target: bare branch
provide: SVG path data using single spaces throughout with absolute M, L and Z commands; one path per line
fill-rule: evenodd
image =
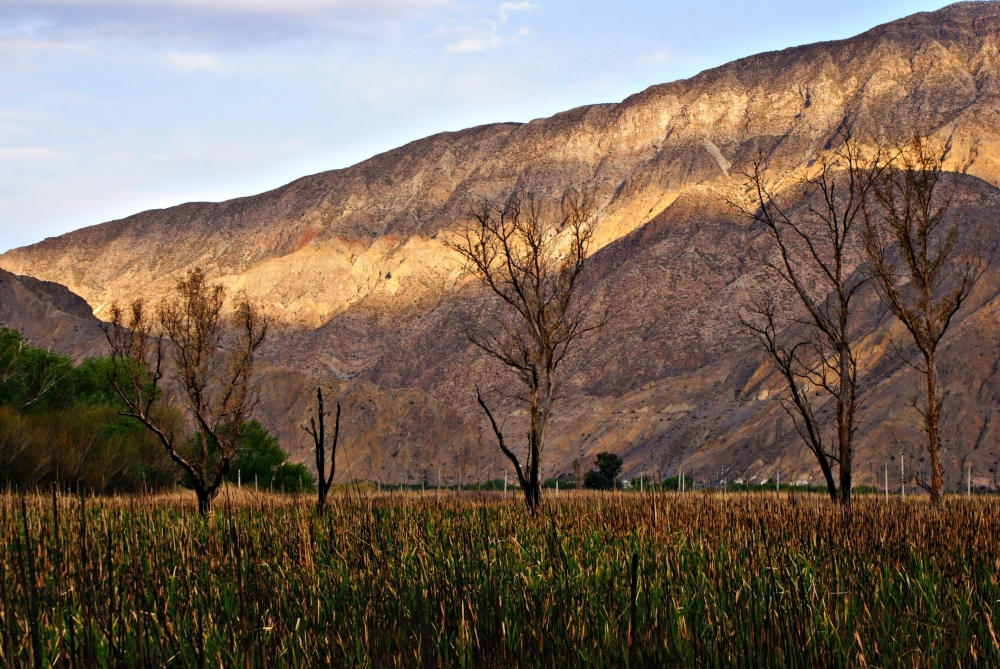
M 503 452 L 516 465 L 529 509 L 536 510 L 540 498 L 539 471 L 546 430 L 558 388 L 558 370 L 577 342 L 602 326 L 604 319 L 592 318 L 590 305 L 580 298 L 580 284 L 596 222 L 592 200 L 578 193 L 569 193 L 556 208 L 532 194 L 518 192 L 503 201 L 483 201 L 469 211 L 466 224 L 447 245 L 463 259 L 466 271 L 477 278 L 497 299 L 496 308 L 484 322 L 464 328 L 466 336 L 478 348 L 510 369 L 527 391 L 525 399 L 529 407 L 528 453 L 523 466 L 508 448 L 492 414 L 477 391 L 477 399 L 491 421 Z
M 959 311 L 991 264 L 996 247 L 984 244 L 975 228 L 969 235 L 973 243 L 960 247 L 960 231 L 969 224 L 962 211 L 953 206 L 964 190 L 958 175 L 946 175 L 943 168 L 945 148 L 915 136 L 907 145 L 898 147 L 871 192 L 871 197 L 863 208 L 865 224 L 864 244 L 872 267 L 872 277 L 881 298 L 889 310 L 905 327 L 922 359 L 922 365 L 909 364 L 924 376 L 926 391 L 925 407 L 920 411 L 928 438 L 928 453 L 931 469 L 930 490 L 932 501 L 939 504 L 943 496 L 943 470 L 941 461 L 939 428 L 941 402 L 936 358 L 938 346 Z
M 268 322 L 244 294 L 238 297 L 231 318 L 223 319 L 225 292 L 220 286 L 210 286 L 200 269 L 195 269 L 178 282 L 175 294 L 161 303 L 153 315 L 142 300 L 134 300 L 125 311 L 115 303 L 111 308 L 111 323 L 104 328 L 114 366 L 108 380 L 127 408 L 121 413 L 136 419 L 155 434 L 170 457 L 190 480 L 181 482 L 192 488 L 198 496 L 200 512 L 206 513 L 235 455 L 243 428 L 259 401 L 260 389 L 255 370 L 255 354 L 266 338 Z M 180 438 L 156 410 L 162 398 L 165 344 L 172 354 L 170 359 L 176 383 L 183 393 L 183 404 L 195 428 L 190 438 Z M 161 334 L 153 336 L 154 323 L 159 327 Z

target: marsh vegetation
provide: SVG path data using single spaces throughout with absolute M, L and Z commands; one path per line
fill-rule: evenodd
M 997 566 L 1000 561 L 1000 507 L 993 498 L 948 498 L 942 506 L 859 495 L 849 511 L 821 495 L 758 493 L 635 494 L 612 492 L 545 493 L 534 523 L 513 493 L 380 493 L 359 487 L 332 491 L 327 513 L 316 515 L 313 496 L 271 495 L 225 487 L 212 514 L 200 516 L 193 496 L 180 494 L 87 499 L 75 496 L 0 496 L 0 666 L 401 666 L 676 666 L 887 667 L 992 665 L 1000 661 Z

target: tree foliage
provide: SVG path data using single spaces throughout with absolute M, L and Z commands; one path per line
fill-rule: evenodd
M 236 455 L 225 478 L 229 482 L 236 483 L 238 479 L 245 485 L 249 485 L 256 481 L 259 487 L 292 493 L 299 492 L 314 492 L 315 488 L 313 475 L 303 464 L 288 462 L 288 456 L 280 447 L 278 438 L 270 434 L 258 420 L 252 420 L 244 425 L 237 443 Z
M 140 424 L 119 414 L 124 406 L 108 381 L 107 373 L 114 367 L 109 358 L 88 359 L 75 366 L 70 358 L 30 345 L 16 329 L 0 328 L 0 434 L 0 486 L 23 488 L 52 484 L 102 493 L 147 490 L 174 484 L 175 475 L 157 444 Z
M 589 489 L 602 490 L 616 489 L 620 486 L 618 478 L 623 466 L 623 459 L 616 454 L 605 452 L 597 454 L 595 461 L 596 468 L 587 473 L 584 480 L 584 487 Z

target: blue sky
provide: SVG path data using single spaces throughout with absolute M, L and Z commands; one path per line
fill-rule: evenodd
M 816 41 L 848 37 L 895 18 L 947 5 L 942 0 L 659 0 L 520 0 L 481 2 L 474 0 L 0 0 L 0 251 L 147 209 L 194 200 L 219 200 L 261 192 L 308 174 L 345 166 L 427 134 L 497 121 L 525 121 L 588 103 L 615 102 L 650 85 L 678 79 L 746 55 Z

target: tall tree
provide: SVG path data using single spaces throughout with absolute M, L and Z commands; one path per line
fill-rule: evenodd
M 770 297 L 753 302 L 740 317 L 744 326 L 756 336 L 789 385 L 785 403 L 798 431 L 819 462 L 832 498 L 848 506 L 851 500 L 854 434 L 857 428 L 858 395 L 856 346 L 860 338 L 854 305 L 867 279 L 856 269 L 863 258 L 863 208 L 883 165 L 878 151 L 867 157 L 861 144 L 844 133 L 837 148 L 820 156 L 801 178 L 779 190 L 769 178 L 766 161 L 759 157 L 744 174 L 749 198 L 735 203 L 751 221 L 762 226 L 767 244 L 756 256 L 760 264 L 794 294 L 804 317 L 793 318 L 798 326 L 778 332 L 777 311 Z M 823 444 L 823 430 L 809 388 L 819 388 L 834 401 L 835 452 L 829 452 Z M 839 490 L 833 478 L 833 465 L 838 466 Z M 794 342 L 783 343 L 782 337 L 797 337 Z
M 516 192 L 504 201 L 483 201 L 469 211 L 467 223 L 448 245 L 463 258 L 467 271 L 478 278 L 500 302 L 488 318 L 465 330 L 471 342 L 513 372 L 525 391 L 517 397 L 528 406 L 527 446 L 523 461 L 507 444 L 500 425 L 477 387 L 477 401 L 487 415 L 501 450 L 513 465 L 528 508 L 533 512 L 540 506 L 540 470 L 545 434 L 557 395 L 559 367 L 579 339 L 603 323 L 589 320 L 587 306 L 580 298 L 580 282 L 594 230 L 595 218 L 590 200 L 575 193 L 568 196 L 558 205 L 546 209 L 541 198 L 531 193 Z
M 837 456 L 828 452 L 824 443 L 823 428 L 815 414 L 805 383 L 812 372 L 811 367 L 802 361 L 802 350 L 810 345 L 807 339 L 793 340 L 786 344 L 779 333 L 780 328 L 778 310 L 770 295 L 764 295 L 751 301 L 739 314 L 740 322 L 756 339 L 778 371 L 788 389 L 779 397 L 782 407 L 790 417 L 798 434 L 817 459 L 832 501 L 837 502 L 839 498 L 833 468 L 837 461 Z
M 325 513 L 327 495 L 334 479 L 336 464 L 336 454 L 339 437 L 341 406 L 338 401 L 337 406 L 333 438 L 330 450 L 330 468 L 329 475 L 326 474 L 327 445 L 326 438 L 324 401 L 321 388 L 317 387 L 317 418 L 310 417 L 310 425 L 301 427 L 313 438 L 318 478 L 318 485 L 317 514 Z
M 932 478 L 927 488 L 934 503 L 941 503 L 944 488 L 941 455 L 940 424 L 942 402 L 937 364 L 937 349 L 954 318 L 990 264 L 995 248 L 984 241 L 959 208 L 953 206 L 964 190 L 960 177 L 944 172 L 943 165 L 945 148 L 916 136 L 909 144 L 899 147 L 872 191 L 871 201 L 865 207 L 865 246 L 871 261 L 873 277 L 881 298 L 891 313 L 906 327 L 921 358 L 915 367 L 924 378 L 925 392 L 923 406 L 914 401 L 914 408 L 922 415 Z
M 200 513 L 207 513 L 238 449 L 240 435 L 259 400 L 260 388 L 255 372 L 255 354 L 264 341 L 269 327 L 265 318 L 244 294 L 237 297 L 230 317 L 224 317 L 225 289 L 210 285 L 201 269 L 194 269 L 178 282 L 174 294 L 159 304 L 154 314 L 141 299 L 133 301 L 126 310 L 113 303 L 110 322 L 104 331 L 111 349 L 113 365 L 110 382 L 127 407 L 121 414 L 135 418 L 155 434 L 173 462 L 187 475 L 184 483 L 196 493 Z M 165 372 L 164 347 L 168 353 L 172 380 L 180 390 L 181 402 L 193 426 L 189 435 L 161 410 Z

